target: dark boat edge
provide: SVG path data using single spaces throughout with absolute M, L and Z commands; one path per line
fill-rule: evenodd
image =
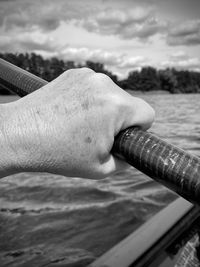
M 178 198 L 150 219 L 134 232 L 88 266 L 89 267 L 129 267 L 133 266 L 136 267 L 149 266 L 147 267 L 162 266 L 162 262 L 170 260 L 171 265 L 179 251 L 183 246 L 195 233 L 195 227 L 200 217 L 200 208 L 181 198 Z M 173 266 L 168 264 L 164 266 Z

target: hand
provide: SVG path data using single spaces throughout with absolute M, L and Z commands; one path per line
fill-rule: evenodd
M 24 171 L 50 172 L 67 176 L 83 177 L 96 179 L 105 177 L 127 165 L 113 156 L 110 152 L 112 148 L 115 136 L 122 130 L 128 127 L 135 125 L 147 130 L 152 124 L 154 117 L 154 111 L 148 104 L 139 98 L 133 97 L 116 85 L 112 81 L 108 76 L 98 73 L 86 68 L 80 68 L 82 69 L 68 70 L 52 82 L 35 92 L 15 102 L 7 104 L 1 105 L 1 113 L 3 118 L 0 127 L 4 142 L 4 149 L 2 153 L 6 153 L 6 160 L 4 157 L 4 175 Z

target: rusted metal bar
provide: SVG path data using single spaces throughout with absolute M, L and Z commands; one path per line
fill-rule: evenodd
M 143 131 L 137 128 L 131 127 L 122 132 L 116 137 L 112 151 L 113 154 L 123 159 L 136 168 L 162 184 L 166 186 L 186 199 L 196 204 L 200 204 L 200 158 L 190 154 L 177 147 L 162 140 L 156 136 L 148 132 Z M 1 59 L 0 60 L 0 84 L 21 96 L 23 96 L 32 92 L 47 84 L 47 81 L 37 77 Z

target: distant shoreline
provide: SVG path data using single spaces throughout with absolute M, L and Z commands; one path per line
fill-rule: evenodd
M 134 95 L 169 95 L 173 94 L 169 92 L 170 91 L 162 90 L 155 90 L 147 91 L 131 90 L 124 90 L 127 92 Z M 0 94 L 0 103 L 11 102 L 16 100 L 19 99 L 19 96 L 11 94 L 9 95 L 4 94 Z M 186 94 L 190 95 L 191 94 L 199 94 L 197 93 L 187 93 L 179 92 L 177 93 L 172 93 L 175 94 Z
M 163 95 L 168 94 L 166 95 L 172 94 L 168 91 L 164 90 L 158 90 L 144 91 L 130 90 L 125 90 L 126 92 L 134 94 L 141 94 L 152 95 L 150 94 L 155 95 L 160 95 L 160 94 L 162 95 L 165 94 Z
M 56 78 L 66 70 L 86 67 L 91 69 L 98 73 L 103 73 L 110 77 L 115 83 L 125 90 L 134 90 L 131 94 L 153 94 L 151 95 L 160 94 L 179 94 L 184 93 L 188 94 L 193 93 L 200 93 L 200 72 L 184 69 L 167 68 L 163 69 L 158 69 L 152 66 L 144 66 L 139 70 L 131 69 L 122 80 L 114 73 L 106 68 L 106 67 L 103 63 L 90 61 L 85 61 L 79 64 L 74 61 L 68 60 L 64 61 L 56 57 L 44 58 L 41 55 L 33 53 L 0 53 L 0 58 L 1 58 L 49 82 L 50 82 Z M 0 87 L 0 94 L 7 94 L 4 86 Z

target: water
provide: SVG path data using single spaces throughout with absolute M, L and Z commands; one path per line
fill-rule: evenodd
M 176 195 L 133 168 L 126 171 L 100 181 L 75 178 L 69 178 L 48 174 L 39 174 L 24 173 L 5 178 L 0 181 L 0 266 L 34 267 L 45 266 L 85 266 L 90 262 L 116 244 L 156 213 L 176 198 Z M 200 124 L 199 119 L 200 95 L 167 95 L 138 95 L 150 103 L 156 109 L 156 121 L 152 129 L 160 137 L 190 152 L 200 156 Z M 1 97 L 1 101 L 8 100 Z

